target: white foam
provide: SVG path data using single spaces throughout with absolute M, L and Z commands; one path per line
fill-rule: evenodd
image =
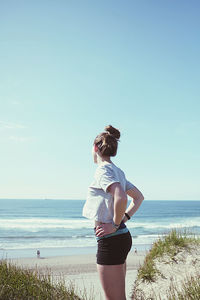
M 12 241 L 12 243 L 6 243 L 6 242 L 1 244 L 1 248 L 8 249 L 21 249 L 42 248 L 59 248 L 66 247 L 64 248 L 71 247 L 92 247 L 96 246 L 96 240 L 95 236 L 89 236 L 82 238 L 81 238 L 74 236 L 73 238 L 67 239 L 59 239 L 41 239 L 41 241 L 38 237 L 37 241 L 31 240 L 24 243 L 20 242 Z M 136 244 L 144 245 L 148 244 L 152 244 L 155 240 L 159 238 L 160 237 L 156 234 L 157 235 L 145 235 L 133 236 L 133 245 Z
M 93 228 L 93 221 L 85 219 L 60 219 L 50 218 L 52 219 L 44 218 L 25 218 L 21 219 L 17 218 L 18 219 L 0 219 L 0 229 L 12 229 L 27 230 L 33 232 L 43 229 L 72 229 L 77 230 L 87 228 L 85 229 Z M 161 229 L 184 228 L 189 228 L 193 227 L 198 226 L 200 227 L 200 217 L 194 217 L 191 219 L 187 219 L 183 220 L 178 223 L 176 222 L 167 224 L 161 223 L 155 222 L 157 223 L 149 222 L 135 222 L 134 220 L 130 220 L 127 224 L 128 228 L 137 228 L 141 227 L 145 229 L 156 229 L 161 228 Z
M 74 219 L 70 220 L 58 219 L 37 218 L 28 218 L 26 219 L 1 219 L 0 222 L 0 228 L 5 229 L 17 229 L 33 231 L 33 232 L 38 230 L 39 229 L 51 229 L 55 228 L 74 229 L 78 229 L 89 228 L 93 227 L 93 223 L 89 220 L 85 219 L 78 219 L 74 220 Z
M 57 239 L 51 238 L 45 238 L 29 239 L 25 241 L 19 240 L 12 240 L 12 242 L 8 242 L 4 241 L 1 244 L 0 248 L 2 248 L 6 250 L 11 249 L 25 249 L 40 248 L 38 249 L 45 248 L 58 248 L 85 247 L 92 247 L 96 246 L 96 239 L 94 235 L 90 235 L 92 236 L 88 236 L 82 237 L 74 236 L 71 238 L 62 239 L 56 238 Z M 150 245 L 154 242 L 159 238 L 164 236 L 164 234 L 153 234 L 151 235 L 143 235 L 133 236 L 132 238 L 133 246 L 136 245 Z
M 5 250 L 12 249 L 25 249 L 40 248 L 38 249 L 45 248 L 61 248 L 66 247 L 64 248 L 71 247 L 91 247 L 96 246 L 96 241 L 95 237 L 93 238 L 78 238 L 62 240 L 44 239 L 46 240 L 27 242 L 29 243 L 22 243 L 14 242 L 7 244 L 9 243 L 1 243 L 1 248 Z
M 179 223 L 174 222 L 174 223 L 165 224 L 156 222 L 157 223 L 150 223 L 129 221 L 127 224 L 129 228 L 137 228 L 141 227 L 147 229 L 154 229 L 161 228 L 165 229 L 182 228 L 186 228 L 197 227 L 195 226 L 200 227 L 200 218 L 198 217 L 192 217 L 194 218 L 190 219 L 189 218 L 179 222 Z

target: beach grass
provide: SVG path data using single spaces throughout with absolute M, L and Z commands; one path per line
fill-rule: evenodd
M 190 234 L 185 231 L 177 230 L 178 229 L 173 229 L 170 233 L 165 236 L 160 237 L 152 246 L 151 250 L 149 252 L 146 256 L 143 265 L 139 267 L 138 274 L 138 279 L 141 279 L 142 281 L 153 282 L 155 281 L 156 275 L 160 272 L 156 269 L 154 261 L 156 257 L 161 257 L 165 254 L 169 255 L 173 261 L 176 254 L 177 254 L 182 250 L 180 249 L 187 248 L 189 252 L 189 250 L 191 246 L 191 244 L 200 244 L 200 238 L 196 238 L 194 234 Z
M 168 294 L 168 300 L 199 300 L 200 298 L 200 273 L 195 276 L 192 276 L 188 278 L 183 282 L 181 291 L 177 289 L 176 285 L 172 283 L 170 287 L 170 290 Z
M 52 282 L 52 277 L 50 273 L 45 274 L 41 274 L 37 269 L 33 270 L 23 269 L 16 266 L 12 264 L 5 260 L 0 260 L 0 300 L 37 300 L 50 300 L 54 299 L 59 300 L 83 300 L 83 298 L 79 298 L 75 293 L 74 286 L 72 285 L 67 288 L 62 280 L 58 281 L 56 284 Z

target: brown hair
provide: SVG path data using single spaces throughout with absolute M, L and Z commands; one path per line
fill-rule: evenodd
M 115 156 L 117 152 L 118 145 L 118 141 L 120 137 L 120 131 L 110 125 L 109 125 L 105 127 L 105 132 L 100 133 L 96 138 L 95 137 L 94 143 L 98 148 L 102 156 Z

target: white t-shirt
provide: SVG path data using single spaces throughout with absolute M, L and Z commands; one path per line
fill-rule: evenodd
M 84 217 L 105 223 L 109 223 L 113 221 L 114 213 L 113 196 L 107 191 L 108 187 L 113 183 L 118 182 L 120 183 L 124 191 L 127 191 L 134 188 L 134 185 L 127 180 L 123 171 L 112 163 L 105 162 L 98 166 L 95 173 L 94 180 L 88 189 L 87 198 L 83 208 L 83 212 L 82 214 Z

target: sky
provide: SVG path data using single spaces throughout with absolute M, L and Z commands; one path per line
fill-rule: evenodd
M 44 199 L 85 199 L 88 187 L 92 181 L 96 167 L 92 160 L 91 151 L 94 138 L 110 124 L 122 131 L 117 156 L 111 160 L 124 171 L 128 180 L 132 182 L 143 194 L 146 200 L 200 200 L 200 38 L 200 3 L 196 0 L 170 0 L 166 1 L 148 0 L 137 1 L 133 0 L 121 1 L 117 0 L 85 1 L 51 0 L 18 1 L 0 0 L 0 198 Z

